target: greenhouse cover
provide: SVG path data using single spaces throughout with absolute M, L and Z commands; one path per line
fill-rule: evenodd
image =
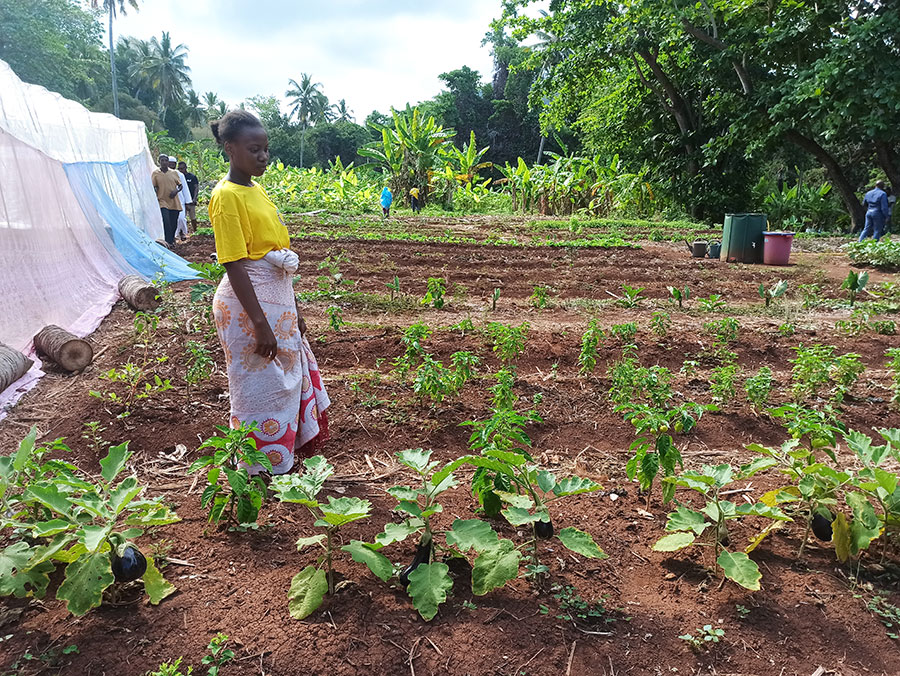
M 162 235 L 162 222 L 150 176 L 154 168 L 143 122 L 120 120 L 111 115 L 90 112 L 80 104 L 37 86 L 22 82 L 5 62 L 0 61 L 0 296 L 0 341 L 33 357 L 32 338 L 45 325 L 56 324 L 83 338 L 93 332 L 118 298 L 117 282 L 126 275 L 139 274 L 146 279 L 185 280 L 196 276 L 184 260 L 156 242 Z M 31 371 L 0 395 L 0 415 L 42 375 L 38 359 Z

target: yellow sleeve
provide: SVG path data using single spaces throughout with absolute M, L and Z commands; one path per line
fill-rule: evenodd
M 212 195 L 208 209 L 210 220 L 214 233 L 217 257 L 220 264 L 241 260 L 248 257 L 247 243 L 245 237 L 240 214 L 238 196 L 229 191 L 217 191 Z

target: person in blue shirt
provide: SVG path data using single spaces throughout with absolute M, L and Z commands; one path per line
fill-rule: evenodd
M 390 190 L 386 185 L 381 194 L 380 201 L 383 211 L 383 218 L 386 218 L 390 216 L 390 209 L 392 204 L 393 198 L 392 192 Z
M 890 216 L 890 210 L 884 182 L 879 180 L 873 189 L 867 192 L 864 197 L 864 205 L 866 209 L 865 224 L 858 241 L 871 237 L 878 241 L 884 232 L 886 222 Z

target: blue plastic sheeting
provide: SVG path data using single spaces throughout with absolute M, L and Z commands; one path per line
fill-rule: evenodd
M 171 282 L 198 278 L 197 274 L 184 259 L 157 243 L 145 230 L 157 230 L 156 224 L 136 223 L 134 219 L 162 219 L 154 200 L 151 208 L 146 208 L 146 200 L 139 200 L 145 205 L 134 204 L 136 193 L 147 191 L 153 195 L 152 185 L 136 185 L 129 163 L 82 162 L 63 165 L 72 190 L 85 216 L 99 239 L 111 254 L 146 279 L 160 279 Z M 126 201 L 120 206 L 116 198 Z M 132 213 L 127 215 L 123 206 Z

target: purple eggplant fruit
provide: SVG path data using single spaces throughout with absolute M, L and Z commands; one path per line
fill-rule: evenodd
M 832 527 L 832 520 L 817 512 L 813 517 L 811 523 L 811 528 L 814 534 L 819 540 L 827 542 L 832 541 L 833 534 Z
M 145 558 L 138 548 L 132 545 L 127 545 L 120 557 L 116 551 L 112 551 L 111 560 L 112 571 L 114 575 L 115 581 L 120 583 L 133 581 L 142 577 L 147 569 L 147 563 Z
M 544 521 L 540 520 L 535 522 L 535 533 L 538 538 L 543 539 L 550 539 L 554 534 L 554 529 L 552 521 Z
M 420 564 L 427 564 L 431 556 L 432 548 L 432 541 L 430 540 L 425 544 L 420 543 L 417 547 L 413 561 L 400 573 L 399 578 L 401 584 L 405 587 L 409 585 L 409 576 Z

